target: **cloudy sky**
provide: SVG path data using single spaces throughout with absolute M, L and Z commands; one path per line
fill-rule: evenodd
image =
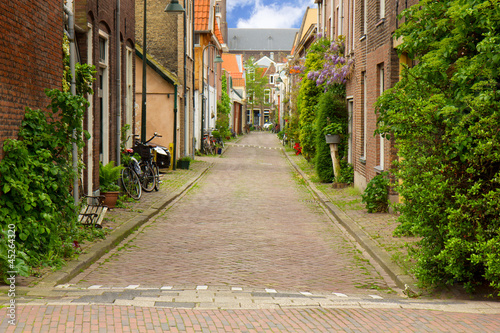
M 227 20 L 229 28 L 299 28 L 304 14 L 307 7 L 315 8 L 314 0 L 227 0 Z

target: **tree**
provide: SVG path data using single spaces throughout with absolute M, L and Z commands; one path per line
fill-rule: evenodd
M 247 110 L 253 111 L 254 107 L 260 108 L 264 103 L 264 93 L 265 87 L 267 83 L 267 79 L 264 75 L 265 69 L 256 66 L 255 61 L 253 57 L 250 57 L 245 64 L 246 76 L 246 84 L 247 106 Z
M 406 20 L 394 37 L 403 37 L 403 42 L 398 51 L 418 60 L 416 66 L 403 70 L 401 80 L 378 99 L 377 108 L 379 114 L 379 132 L 387 137 L 394 136 L 400 160 L 397 164 L 397 176 L 403 181 L 397 188 L 405 202 L 399 208 L 401 212 L 399 232 L 413 234 L 423 238 L 412 250 L 417 260 L 416 276 L 427 285 L 461 282 L 471 292 L 478 283 L 488 281 L 495 289 L 500 290 L 500 135 L 499 127 L 500 119 L 500 5 L 498 0 L 454 0 L 444 1 L 424 0 L 402 13 Z
M 227 92 L 227 79 L 226 72 L 224 72 L 222 78 L 222 86 L 221 101 L 217 101 L 217 113 L 216 128 L 218 135 L 222 138 L 229 137 L 231 134 L 229 129 L 230 125 L 230 119 L 229 118 L 231 110 L 231 101 L 229 96 Z

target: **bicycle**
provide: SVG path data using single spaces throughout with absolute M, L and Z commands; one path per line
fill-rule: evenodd
M 212 144 L 210 138 L 208 134 L 204 134 L 203 139 L 203 153 L 208 154 L 213 154 L 213 149 Z
M 130 161 L 130 162 L 126 165 L 121 174 L 122 185 L 126 193 L 131 197 L 136 200 L 140 199 L 142 195 L 142 188 L 140 179 L 137 172 L 141 172 L 140 168 L 139 163 L 132 155 Z M 133 149 L 127 149 L 124 154 L 133 155 Z
M 160 182 L 159 177 L 159 168 L 156 161 L 157 159 L 157 151 L 151 146 L 147 144 L 156 137 L 160 137 L 162 136 L 155 132 L 153 136 L 148 140 L 144 142 L 141 142 L 137 139 L 133 148 L 134 153 L 138 153 L 141 157 L 141 161 L 139 163 L 142 173 L 142 178 L 139 174 L 140 177 L 142 189 L 147 192 L 150 192 L 154 190 L 158 191 Z

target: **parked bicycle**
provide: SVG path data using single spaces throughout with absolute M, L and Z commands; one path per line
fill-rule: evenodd
M 213 154 L 213 148 L 212 141 L 208 133 L 205 133 L 203 137 L 203 142 L 202 140 L 203 146 L 203 153 L 206 154 Z
M 133 149 L 129 148 L 124 153 L 130 156 L 129 163 L 125 164 L 121 174 L 122 185 L 126 193 L 131 197 L 136 200 L 140 199 L 142 195 L 142 189 L 140 177 L 139 175 L 143 175 L 138 161 L 133 156 L 134 154 Z
M 124 153 L 130 156 L 130 160 L 125 166 L 125 168 L 122 172 L 122 183 L 125 190 L 133 199 L 140 199 L 143 190 L 150 193 L 154 188 L 158 192 L 160 183 L 159 170 L 159 164 L 163 167 L 168 167 L 170 164 L 170 154 L 166 148 L 148 145 L 148 143 L 157 137 L 162 137 L 156 132 L 150 139 L 143 143 L 138 140 L 138 135 L 135 135 L 136 140 L 133 149 L 127 149 Z M 133 155 L 138 154 L 141 158 L 139 162 Z
M 162 136 L 155 132 L 153 136 L 148 141 L 142 142 L 136 139 L 133 149 L 134 153 L 138 153 L 142 160 L 139 162 L 142 173 L 142 178 L 139 174 L 140 177 L 142 189 L 147 192 L 150 192 L 154 190 L 158 191 L 160 182 L 159 177 L 159 168 L 156 162 L 157 157 L 157 153 L 152 146 L 147 144 L 157 137 L 161 137 Z

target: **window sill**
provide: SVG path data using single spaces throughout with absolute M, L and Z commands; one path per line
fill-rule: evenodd
M 375 170 L 377 174 L 381 174 L 384 170 L 382 166 L 378 166 L 374 167 L 374 169 Z
M 378 27 L 384 24 L 385 22 L 385 18 L 381 18 L 379 22 L 374 26 L 377 27 Z
M 366 39 L 366 34 L 365 34 L 358 40 L 361 41 L 362 41 Z
M 366 157 L 360 157 L 359 161 L 363 164 L 366 164 Z

